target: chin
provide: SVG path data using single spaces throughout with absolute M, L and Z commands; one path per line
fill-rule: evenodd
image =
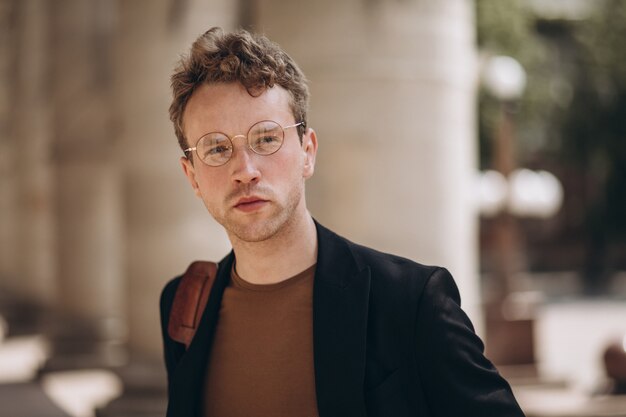
M 277 234 L 280 230 L 284 222 L 276 221 L 280 219 L 275 218 L 270 220 L 263 220 L 244 225 L 240 224 L 234 225 L 232 224 L 228 225 L 224 225 L 229 234 L 234 235 L 238 240 L 246 242 L 260 242 L 268 240 Z

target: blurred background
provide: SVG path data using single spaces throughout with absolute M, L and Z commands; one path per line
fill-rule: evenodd
M 171 97 L 168 76 L 196 37 L 212 26 L 257 30 L 281 45 L 299 64 L 311 82 L 310 125 L 317 131 L 320 144 L 316 173 L 306 186 L 309 209 L 320 222 L 354 241 L 451 270 L 461 290 L 462 304 L 485 342 L 487 354 L 508 379 L 528 416 L 626 416 L 626 337 L 626 47 L 626 2 L 621 0 L 317 0 L 151 0 L 0 0 L 0 417 L 70 416 L 129 417 L 165 415 L 166 391 L 161 348 L 158 303 L 162 286 L 196 259 L 218 260 L 230 250 L 227 237 L 191 192 L 179 166 L 180 153 L 167 112 Z

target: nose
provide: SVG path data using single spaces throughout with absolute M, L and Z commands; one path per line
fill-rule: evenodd
M 241 134 L 232 138 L 233 146 L 233 153 L 229 162 L 231 169 L 231 176 L 234 182 L 246 184 L 257 181 L 260 177 L 260 172 L 256 164 L 256 154 L 249 149 L 247 143 L 247 138 Z M 234 139 L 241 136 L 242 140 L 240 146 L 236 146 Z

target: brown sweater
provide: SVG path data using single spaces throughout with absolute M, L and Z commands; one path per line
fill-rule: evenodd
M 224 293 L 214 340 L 207 371 L 204 405 L 204 417 L 318 417 L 313 360 L 312 300 L 315 265 L 295 276 L 276 284 L 262 285 L 252 284 L 238 277 L 233 267 L 230 282 Z

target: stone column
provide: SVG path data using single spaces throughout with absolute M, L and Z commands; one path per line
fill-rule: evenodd
M 224 1 L 192 1 L 145 0 L 120 3 L 116 64 L 116 113 L 121 123 L 122 144 L 119 156 L 125 169 L 124 194 L 126 212 L 125 235 L 127 244 L 126 281 L 130 350 L 139 357 L 162 360 L 162 348 L 159 319 L 159 295 L 166 282 L 184 271 L 190 262 L 200 259 L 217 261 L 229 251 L 229 243 L 221 228 L 213 221 L 200 200 L 194 197 L 178 162 L 181 155 L 168 114 L 171 99 L 170 76 L 180 55 L 187 52 L 193 40 L 212 25 L 233 28 L 236 15 L 235 2 Z
M 6 80 L 2 113 L 5 118 L 2 155 L 3 176 L 2 199 L 2 271 L 12 292 L 34 303 L 48 305 L 54 300 L 55 255 L 54 251 L 53 180 L 50 153 L 51 132 L 50 127 L 47 69 L 47 9 L 45 0 L 27 0 L 20 2 L 6 2 L 10 20 L 5 30 L 8 37 L 5 45 Z
M 13 81 L 17 71 L 16 58 L 18 50 L 16 46 L 18 28 L 15 22 L 17 14 L 17 1 L 4 1 L 0 10 L 0 291 L 11 290 L 18 285 L 17 249 L 15 243 L 17 232 L 17 218 L 18 210 L 17 201 L 16 148 L 16 142 L 13 133 L 13 123 L 15 112 L 11 103 L 16 93 Z
M 262 0 L 259 5 L 257 29 L 279 43 L 295 58 L 309 78 L 312 95 L 310 125 L 317 131 L 320 144 L 316 174 L 309 184 L 308 205 L 318 219 L 353 240 L 424 263 L 443 265 L 450 269 L 459 285 L 465 309 L 481 329 L 477 266 L 477 215 L 473 200 L 476 159 L 475 97 L 477 62 L 474 42 L 473 3 L 469 0 L 409 0 L 405 1 L 361 0 L 331 1 L 294 1 Z
M 56 211 L 58 251 L 57 256 L 58 308 L 69 315 L 66 320 L 53 330 L 57 351 L 57 359 L 66 354 L 68 359 L 78 363 L 83 355 L 99 355 L 95 359 L 108 366 L 120 363 L 125 358 L 111 355 L 120 354 L 119 350 L 106 348 L 120 344 L 124 336 L 123 319 L 126 305 L 123 288 L 124 270 L 123 213 L 122 184 L 119 164 L 116 160 L 117 133 L 116 122 L 112 116 L 112 89 L 113 81 L 111 39 L 115 21 L 114 0 L 66 0 L 57 2 L 50 10 L 51 22 L 49 48 L 53 52 L 50 56 L 51 68 L 49 84 L 53 107 L 54 156 L 56 165 Z

